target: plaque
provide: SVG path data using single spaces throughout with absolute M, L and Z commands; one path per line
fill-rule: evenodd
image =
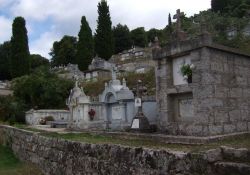
M 180 99 L 179 102 L 179 114 L 181 118 L 188 118 L 193 117 L 193 100 L 190 98 L 186 99 Z
M 139 119 L 134 119 L 132 125 L 132 127 L 130 128 L 135 129 L 139 129 Z
M 135 107 L 140 107 L 141 105 L 141 98 L 136 98 L 135 101 Z

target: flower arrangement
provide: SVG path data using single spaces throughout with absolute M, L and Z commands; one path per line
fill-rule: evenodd
M 194 65 L 192 64 L 183 64 L 180 69 L 181 73 L 184 78 L 185 81 L 186 79 L 188 83 L 192 83 L 192 70 L 194 69 Z
M 94 119 L 95 113 L 96 113 L 94 109 L 90 109 L 88 112 L 89 117 L 91 121 Z

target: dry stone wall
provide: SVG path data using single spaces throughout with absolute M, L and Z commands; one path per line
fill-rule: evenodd
M 164 150 L 157 150 L 141 148 L 128 147 L 116 145 L 102 144 L 92 144 L 69 141 L 61 139 L 45 137 L 33 132 L 27 131 L 6 126 L 0 126 L 0 144 L 4 143 L 9 145 L 17 156 L 22 160 L 32 162 L 38 165 L 45 175 L 65 175 L 98 174 L 108 174 L 121 175 L 125 174 L 138 175 L 196 175 L 216 175 L 216 173 L 212 171 L 214 163 L 223 159 L 222 149 L 215 149 L 202 154 L 199 153 L 195 154 L 180 152 L 175 152 Z M 228 155 L 233 151 L 229 149 L 226 149 L 226 154 Z M 242 153 L 240 151 L 237 155 Z

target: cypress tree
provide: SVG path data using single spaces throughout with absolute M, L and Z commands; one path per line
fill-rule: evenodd
M 100 0 L 102 1 L 98 3 L 98 16 L 96 33 L 95 38 L 95 50 L 98 55 L 102 58 L 106 59 L 107 60 L 111 57 L 114 51 L 114 40 L 112 30 L 112 24 L 109 10 L 109 6 L 108 6 L 106 1 L 104 0 Z
M 77 63 L 79 67 L 79 69 L 83 71 L 88 69 L 88 66 L 91 62 L 93 56 L 94 50 L 94 42 L 93 40 L 91 28 L 90 28 L 85 16 L 83 16 L 81 20 L 81 27 L 79 32 L 78 35 L 77 51 L 76 56 Z
M 29 54 L 28 40 L 27 31 L 25 25 L 25 19 L 22 17 L 16 17 L 13 22 L 12 29 L 11 48 L 11 70 L 12 78 L 13 78 L 24 75 L 29 73 L 30 69 L 30 62 L 29 58 L 30 52 Z
M 10 69 L 11 49 L 11 45 L 9 41 L 7 41 L 0 45 L 0 80 L 7 80 L 11 79 Z

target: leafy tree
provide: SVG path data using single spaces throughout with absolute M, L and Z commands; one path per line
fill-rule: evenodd
M 49 66 L 49 60 L 44 57 L 40 56 L 42 55 L 36 54 L 31 54 L 30 56 L 31 66 L 31 70 L 33 70 L 41 66 Z
M 69 63 L 75 64 L 76 62 L 76 56 L 77 38 L 72 36 L 68 36 L 66 35 L 58 42 L 59 41 L 54 42 L 53 47 L 51 50 L 50 55 L 52 56 L 51 61 L 52 66 L 55 66 L 66 65 Z
M 19 122 L 24 123 L 25 121 L 25 108 L 24 104 L 20 101 L 16 100 L 14 97 L 10 96 L 0 96 L 0 121 Z
M 114 39 L 115 43 L 115 52 L 116 54 L 122 52 L 124 50 L 130 49 L 132 45 L 132 41 L 131 40 L 129 28 L 125 25 L 118 24 L 117 26 L 113 28 Z
M 20 77 L 14 80 L 13 84 L 14 96 L 16 99 L 23 102 L 27 108 L 42 109 L 53 109 L 64 108 L 66 107 L 65 100 L 68 97 L 70 89 L 73 87 L 73 82 L 63 79 L 59 78 L 54 74 L 50 73 L 49 69 L 45 67 L 40 67 L 42 68 L 37 69 L 33 74 Z
M 16 77 L 24 75 L 29 73 L 30 69 L 29 50 L 28 44 L 28 40 L 27 31 L 25 25 L 25 19 L 22 17 L 16 17 L 13 22 L 12 29 L 11 48 L 11 73 L 13 78 Z
M 146 33 L 144 29 L 144 27 L 141 27 L 137 28 L 131 31 L 131 36 L 133 43 L 134 46 L 145 47 L 147 44 L 147 37 Z
M 79 39 L 77 45 L 77 49 L 76 58 L 79 68 L 79 69 L 83 71 L 88 69 L 88 66 L 91 62 L 92 58 L 94 54 L 94 42 L 93 40 L 91 28 L 90 28 L 85 16 L 83 16 L 81 20 L 81 28 L 78 35 Z
M 238 17 L 240 18 L 246 15 L 250 9 L 250 1 L 248 0 L 216 0 L 212 0 L 211 3 L 211 8 L 213 12 L 219 12 L 223 14 L 229 15 L 234 17 Z
M 0 80 L 7 80 L 11 79 L 10 67 L 11 51 L 11 46 L 10 42 L 5 42 L 1 45 L 0 46 Z
M 147 34 L 148 41 L 153 42 L 154 42 L 156 36 L 157 38 L 158 36 L 158 39 L 162 37 L 162 31 L 154 28 L 153 28 L 146 32 Z
M 106 59 L 107 60 L 111 57 L 114 52 L 114 39 L 112 31 L 112 24 L 109 9 L 109 7 L 106 0 L 100 0 L 102 1 L 98 3 L 98 14 L 97 27 L 95 37 L 95 50 L 98 55 L 102 58 Z

